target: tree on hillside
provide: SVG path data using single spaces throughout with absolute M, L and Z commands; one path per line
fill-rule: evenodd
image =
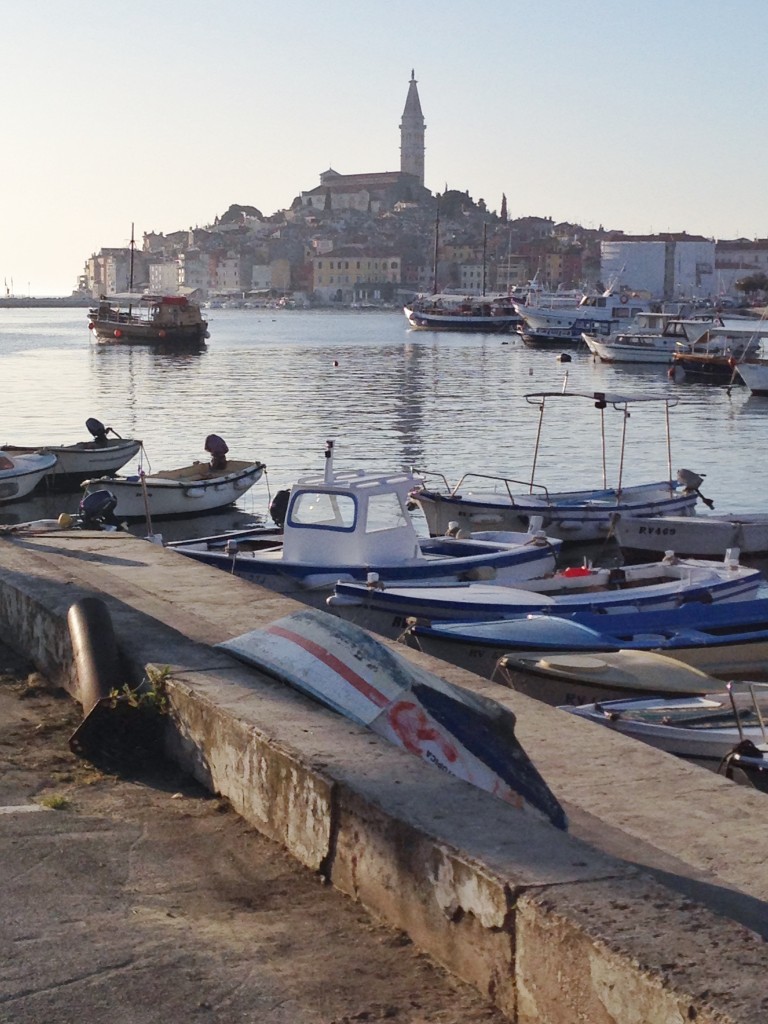
M 222 216 L 218 223 L 225 224 L 242 223 L 245 216 L 254 217 L 261 221 L 264 219 L 262 214 L 256 207 L 246 205 L 232 204 L 226 212 Z
M 506 194 L 502 193 L 502 199 L 500 213 L 500 219 L 502 223 L 508 223 L 507 199 Z
M 756 272 L 740 280 L 735 282 L 735 288 L 740 291 L 750 296 L 757 292 L 763 292 L 768 290 L 768 275 L 761 272 Z

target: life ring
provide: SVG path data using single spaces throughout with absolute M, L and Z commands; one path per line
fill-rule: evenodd
M 621 305 L 622 304 L 627 304 L 629 300 L 628 301 L 628 297 L 626 294 L 622 294 L 620 298 Z

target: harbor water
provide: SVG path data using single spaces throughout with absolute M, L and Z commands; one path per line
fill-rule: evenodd
M 143 469 L 157 471 L 207 459 L 203 440 L 212 432 L 226 438 L 232 457 L 261 459 L 268 466 L 267 476 L 230 509 L 205 519 L 162 526 L 169 539 L 236 527 L 266 516 L 270 497 L 305 473 L 322 473 L 326 439 L 335 439 L 337 468 L 416 468 L 442 473 L 452 484 L 469 471 L 530 480 L 540 411 L 523 396 L 535 392 L 568 390 L 673 396 L 679 402 L 670 412 L 673 475 L 682 466 L 705 477 L 701 490 L 721 512 L 768 512 L 768 479 L 760 468 L 768 430 L 768 399 L 750 397 L 747 388 L 671 381 L 664 366 L 610 366 L 596 362 L 585 349 L 531 349 L 513 335 L 454 334 L 412 331 L 399 311 L 210 310 L 210 341 L 201 352 L 164 353 L 149 347 L 96 343 L 89 332 L 84 309 L 0 309 L 0 369 L 3 385 L 0 442 L 10 444 L 64 444 L 86 439 L 85 419 L 94 416 L 123 436 L 144 440 Z M 553 490 L 603 485 L 602 415 L 605 423 L 607 484 L 616 485 L 624 424 L 622 414 L 610 406 L 601 413 L 589 399 L 565 399 L 547 404 L 534 480 Z M 664 404 L 632 405 L 624 442 L 623 485 L 665 479 L 668 471 Z M 0 523 L 14 523 L 76 511 L 79 495 L 43 497 L 0 507 Z M 123 472 L 136 472 L 139 463 L 130 463 Z

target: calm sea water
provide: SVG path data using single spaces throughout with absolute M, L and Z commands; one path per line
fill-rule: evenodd
M 3 395 L 0 417 L 0 442 L 22 444 L 68 443 L 87 438 L 84 421 L 93 415 L 123 436 L 142 437 L 149 470 L 167 469 L 207 457 L 202 444 L 211 431 L 225 437 L 234 458 L 259 458 L 268 465 L 267 479 L 246 495 L 235 509 L 201 521 L 162 528 L 166 536 L 191 536 L 248 522 L 267 511 L 270 496 L 306 472 L 321 472 L 326 438 L 335 438 L 337 467 L 423 468 L 443 473 L 452 483 L 469 470 L 530 480 L 533 449 L 539 423 L 538 409 L 524 400 L 527 392 L 561 390 L 567 372 L 569 389 L 672 395 L 680 401 L 671 411 L 672 470 L 685 467 L 707 476 L 701 490 L 715 502 L 715 511 L 768 511 L 768 478 L 760 468 L 768 431 L 768 399 L 751 398 L 746 388 L 670 382 L 663 367 L 611 367 L 595 362 L 586 351 L 573 351 L 571 363 L 560 362 L 556 351 L 526 349 L 515 337 L 412 332 L 401 313 L 210 310 L 210 341 L 202 353 L 162 354 L 150 348 L 97 344 L 88 333 L 85 310 L 1 310 L 0 315 L 0 367 Z M 603 479 L 599 413 L 588 399 L 570 399 L 547 405 L 535 481 L 556 489 L 599 485 Z M 667 458 L 663 405 L 635 405 L 626 431 L 624 484 L 666 478 Z M 77 509 L 77 495 L 2 506 L 0 522 L 18 522 Z M 610 407 L 606 411 L 608 483 L 616 483 L 623 417 Z

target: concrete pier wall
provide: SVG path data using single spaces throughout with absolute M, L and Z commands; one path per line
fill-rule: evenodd
M 512 1020 L 532 1024 L 639 1024 L 643 1022 L 764 1022 L 768 1017 L 764 980 L 768 966 L 768 877 L 763 850 L 768 820 L 768 798 L 403 647 L 397 652 L 461 685 L 501 701 L 517 714 L 517 733 L 529 755 L 566 808 L 572 825 L 569 835 L 437 771 L 272 678 L 241 665 L 209 645 L 269 623 L 297 608 L 292 602 L 166 550 L 120 534 L 78 534 L 0 537 L 0 620 L 6 640 L 77 697 L 66 613 L 75 599 L 97 593 L 109 604 L 125 664 L 126 681 L 136 682 L 153 666 L 168 666 L 168 746 L 174 757 L 209 788 L 227 797 L 238 812 L 314 871 L 411 936 L 417 945 L 496 1002 Z

